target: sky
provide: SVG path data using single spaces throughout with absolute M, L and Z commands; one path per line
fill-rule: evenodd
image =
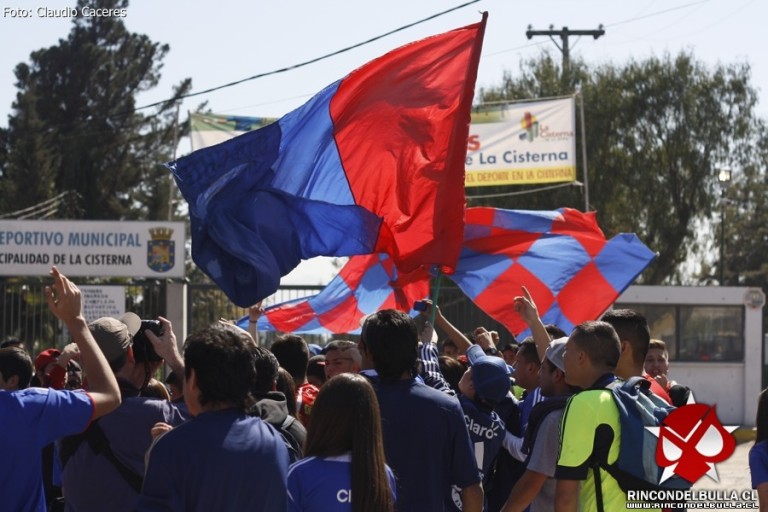
M 213 113 L 250 116 L 279 117 L 306 102 L 313 94 L 367 62 L 406 43 L 479 21 L 481 10 L 490 13 L 475 90 L 500 85 L 504 72 L 516 73 L 520 63 L 548 50 L 559 60 L 561 52 L 548 37 L 525 38 L 529 24 L 536 30 L 558 29 L 593 30 L 602 24 L 606 34 L 596 40 L 591 37 L 571 38 L 571 55 L 594 65 L 607 62 L 620 63 L 687 51 L 708 65 L 747 62 L 752 68 L 752 85 L 760 92 L 759 115 L 768 119 L 768 60 L 764 57 L 768 36 L 764 24 L 768 16 L 768 3 L 764 0 L 551 0 L 544 2 L 505 0 L 482 0 L 354 49 L 304 67 L 185 100 L 182 107 L 182 120 L 204 100 Z M 139 107 L 168 98 L 173 86 L 189 76 L 195 92 L 271 71 L 301 63 L 354 45 L 460 5 L 469 0 L 388 0 L 384 2 L 329 0 L 322 2 L 305 0 L 277 1 L 220 0 L 216 2 L 197 0 L 133 0 L 123 18 L 130 31 L 145 34 L 153 41 L 170 44 L 159 87 L 138 96 Z M 18 63 L 28 61 L 30 52 L 57 44 L 71 29 L 72 19 L 65 16 L 41 17 L 46 9 L 57 11 L 77 5 L 74 0 L 0 0 L 0 126 L 6 126 L 16 92 L 13 70 Z M 315 264 L 283 281 L 298 284 L 325 284 L 335 273 L 333 266 Z M 180 155 L 189 151 L 188 141 L 181 141 Z M 19 16 L 21 8 L 29 11 L 29 16 Z

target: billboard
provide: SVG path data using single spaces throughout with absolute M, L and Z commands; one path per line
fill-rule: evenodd
M 575 114 L 575 98 L 562 99 L 503 105 L 488 111 L 473 113 L 467 149 L 465 183 L 467 187 L 534 184 L 576 181 Z
M 252 130 L 260 128 L 274 122 L 276 118 L 264 118 L 211 114 L 191 113 L 190 118 L 190 134 L 193 151 L 220 143 Z
M 183 222 L 83 221 L 0 220 L 0 275 L 15 276 L 47 275 L 54 264 L 67 276 L 162 277 L 183 278 L 185 274 L 185 231 Z

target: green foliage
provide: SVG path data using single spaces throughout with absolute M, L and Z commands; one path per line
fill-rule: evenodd
M 768 168 L 768 128 L 763 121 L 757 120 L 751 128 L 753 143 L 739 152 L 733 152 L 732 157 L 733 182 L 723 190 L 723 201 L 720 205 L 721 211 L 725 213 L 724 284 L 744 286 L 754 286 L 768 289 L 768 261 L 765 256 L 768 251 L 768 176 L 765 172 Z M 724 227 L 722 213 L 718 223 L 718 232 Z
M 54 46 L 33 52 L 28 63 L 20 63 L 15 69 L 18 91 L 9 126 L 8 144 L 9 154 L 2 173 L 9 181 L 0 192 L 0 203 L 9 210 L 25 208 L 68 190 L 76 191 L 81 199 L 76 208 L 70 210 L 69 215 L 89 219 L 164 219 L 168 217 L 168 174 L 160 165 L 172 157 L 176 111 L 174 101 L 166 102 L 153 113 L 135 112 L 137 94 L 151 89 L 158 84 L 163 60 L 170 47 L 151 41 L 147 36 L 128 32 L 120 17 L 75 17 L 69 35 Z M 98 7 L 125 8 L 128 0 L 101 0 Z M 189 90 L 191 82 L 185 79 L 174 91 L 176 98 Z M 79 6 L 92 5 L 89 1 L 79 0 Z
M 650 284 L 675 283 L 681 279 L 680 268 L 702 240 L 695 228 L 711 217 L 719 203 L 718 168 L 748 159 L 743 155 L 754 154 L 757 92 L 751 87 L 749 65 L 740 63 L 707 67 L 687 52 L 677 55 L 630 62 L 624 65 L 606 64 L 592 69 L 582 61 L 571 62 L 567 84 L 575 89 L 578 84 L 584 96 L 589 182 L 590 206 L 597 211 L 600 224 L 608 236 L 621 232 L 635 232 L 650 247 L 659 253 L 658 259 L 643 275 L 643 281 Z M 500 88 L 481 92 L 484 101 L 549 97 L 563 94 L 559 68 L 549 53 L 522 65 L 519 76 L 506 75 Z M 547 209 L 564 206 L 583 207 L 580 190 L 561 189 L 547 193 L 508 198 L 503 207 Z

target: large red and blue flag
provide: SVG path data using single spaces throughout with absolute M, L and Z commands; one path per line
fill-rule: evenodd
M 189 202 L 193 259 L 220 287 L 236 305 L 247 307 L 277 290 L 279 279 L 303 260 L 319 255 L 338 256 L 387 252 L 402 271 L 409 272 L 423 266 L 438 266 L 446 273 L 456 269 L 464 226 L 464 166 L 471 108 L 486 19 L 485 13 L 481 22 L 403 46 L 367 64 L 324 89 L 304 105 L 274 123 L 212 147 L 202 149 L 168 164 L 185 199 Z
M 516 335 L 526 335 L 527 326 L 513 310 L 513 297 L 520 294 L 522 285 L 529 290 L 544 322 L 556 324 L 568 332 L 578 323 L 598 318 L 650 263 L 656 255 L 633 234 L 621 234 L 607 241 L 593 214 L 565 208 L 554 211 L 530 211 L 487 208 L 468 208 L 463 248 L 456 273 L 449 276 L 478 306 Z M 410 311 L 414 301 L 428 297 L 428 274 L 422 270 L 401 276 L 386 255 L 353 256 L 334 280 L 318 294 L 308 299 L 301 299 L 269 308 L 259 322 L 259 330 L 312 333 L 356 333 L 362 317 L 384 307 Z M 243 326 L 247 328 L 247 317 L 243 317 Z
M 528 289 L 545 324 L 552 323 L 568 332 L 576 325 L 584 321 L 597 319 L 655 258 L 655 254 L 633 234 L 620 234 L 607 241 L 593 213 L 584 213 L 568 208 L 551 211 L 506 210 L 490 208 L 468 208 L 464 242 L 458 269 L 450 278 L 484 311 L 517 336 L 527 334 L 527 326 L 513 309 L 513 297 L 521 294 L 522 285 Z

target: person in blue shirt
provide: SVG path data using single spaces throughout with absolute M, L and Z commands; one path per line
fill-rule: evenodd
M 760 393 L 759 397 L 756 421 L 756 436 L 755 443 L 749 453 L 749 466 L 751 477 L 752 488 L 757 490 L 761 510 L 768 508 L 768 387 Z
M 389 309 L 369 315 L 363 325 L 359 348 L 363 361 L 363 374 L 369 374 L 380 405 L 385 453 L 397 479 L 397 512 L 438 512 L 446 510 L 445 497 L 450 493 L 452 484 L 459 488 L 465 512 L 480 512 L 483 507 L 483 492 L 471 442 L 460 405 L 455 398 L 428 386 L 417 379 L 419 334 L 414 320 L 405 313 Z
M 81 291 L 54 267 L 51 271 L 54 281 L 52 286 L 46 287 L 45 294 L 49 309 L 68 329 L 78 348 L 80 363 L 87 372 L 90 385 L 88 392 L 80 391 L 56 390 L 48 388 L 24 388 L 29 380 L 27 376 L 15 379 L 9 374 L 3 376 L 3 388 L 0 393 L 0 449 L 3 459 L 0 474 L 0 506 L 3 510 L 45 512 L 46 508 L 42 478 L 41 449 L 60 437 L 83 431 L 91 421 L 112 411 L 120 405 L 120 393 L 117 382 L 106 360 L 90 332 L 82 313 Z M 4 387 L 10 380 L 16 380 L 15 391 L 7 391 Z
M 288 474 L 288 512 L 392 512 L 394 508 L 396 483 L 392 471 L 386 466 L 382 438 L 379 405 L 372 387 L 364 376 L 343 372 L 332 378 L 321 388 L 315 403 L 305 445 L 306 457 L 290 466 Z
M 135 511 L 181 511 L 246 510 L 254 512 L 283 512 L 286 508 L 286 480 L 289 458 L 287 449 L 276 430 L 260 418 L 248 415 L 246 411 L 255 403 L 251 391 L 252 384 L 257 378 L 253 340 L 245 332 L 232 325 L 216 324 L 188 336 L 184 349 L 184 396 L 192 419 L 168 432 L 158 439 L 151 450 L 141 493 L 135 506 Z

